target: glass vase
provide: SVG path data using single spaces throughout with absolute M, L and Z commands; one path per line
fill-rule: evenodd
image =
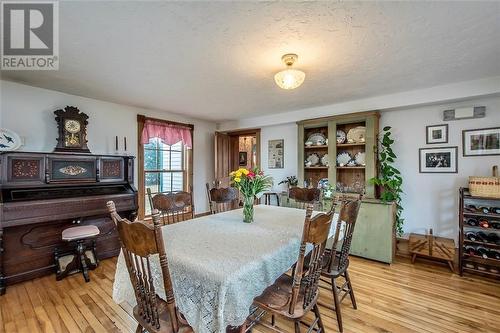
M 254 216 L 254 198 L 250 196 L 251 197 L 244 197 L 243 208 L 243 222 L 248 223 L 249 223 L 253 222 Z

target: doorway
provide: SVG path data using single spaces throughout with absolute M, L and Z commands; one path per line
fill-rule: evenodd
M 225 187 L 229 186 L 230 182 L 229 173 L 241 167 L 250 168 L 260 167 L 260 129 L 252 129 L 247 130 L 228 132 L 215 132 L 215 180 L 221 181 L 221 186 Z

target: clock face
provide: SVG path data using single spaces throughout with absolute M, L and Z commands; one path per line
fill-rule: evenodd
M 72 134 L 75 134 L 79 132 L 81 128 L 80 122 L 76 120 L 68 119 L 65 121 L 64 127 L 66 131 Z

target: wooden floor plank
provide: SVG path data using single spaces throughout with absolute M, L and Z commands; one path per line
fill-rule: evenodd
M 345 333 L 474 333 L 479 332 L 500 333 L 500 281 L 484 279 L 471 276 L 461 277 L 451 273 L 443 266 L 437 266 L 418 261 L 414 266 L 406 259 L 398 259 L 392 266 L 353 257 L 349 269 L 359 309 L 355 311 L 347 297 L 341 305 Z M 99 268 L 90 273 L 91 282 L 85 283 L 80 273 L 56 282 L 53 275 L 9 287 L 5 296 L 0 297 L 0 333 L 34 332 L 135 332 L 136 323 L 131 314 L 132 306 L 127 303 L 117 305 L 112 299 L 112 288 L 117 258 L 101 261 Z M 338 332 L 337 319 L 334 312 L 322 306 L 320 310 L 327 332 Z M 333 303 L 329 289 L 321 288 L 320 301 L 327 305 Z M 278 325 L 288 331 L 293 332 L 292 324 L 278 319 Z M 268 333 L 269 329 L 258 327 L 253 332 Z M 305 320 L 312 320 L 309 315 Z

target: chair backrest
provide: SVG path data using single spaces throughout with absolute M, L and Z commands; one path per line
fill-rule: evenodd
M 175 223 L 188 220 L 194 218 L 194 206 L 192 192 L 187 192 L 183 191 L 167 193 L 158 193 L 153 196 L 150 189 L 147 187 L 147 191 L 150 204 L 152 210 L 156 209 L 159 211 L 163 225 Z
M 289 313 L 293 315 L 301 289 L 304 293 L 303 308 L 307 308 L 316 299 L 318 292 L 319 281 L 321 275 L 324 252 L 326 244 L 329 234 L 334 213 L 334 205 L 328 213 L 320 213 L 312 218 L 313 205 L 309 204 L 307 208 L 302 238 L 299 255 L 295 269 Z M 306 271 L 304 273 L 304 266 L 306 258 L 306 250 L 307 244 L 312 245 L 312 250 L 308 256 L 309 260 Z
M 310 204 L 317 204 L 320 200 L 321 190 L 317 188 L 307 188 L 293 187 L 289 189 L 289 198 L 293 199 L 296 204 L 296 208 L 301 208 L 303 209 Z
M 234 209 L 236 205 L 238 198 L 238 191 L 235 187 L 221 188 L 213 187 L 215 188 L 211 188 L 207 182 L 207 192 L 209 200 L 209 204 L 211 213 L 214 214 Z
M 130 278 L 135 294 L 139 315 L 155 329 L 160 329 L 160 320 L 159 316 L 160 310 L 153 281 L 150 259 L 151 255 L 158 254 L 163 277 L 164 288 L 166 295 L 167 309 L 171 319 L 172 330 L 177 333 L 179 325 L 175 307 L 175 302 L 170 274 L 161 230 L 160 217 L 158 211 L 154 210 L 152 215 L 153 225 L 140 221 L 132 222 L 119 216 L 117 212 L 113 201 L 108 201 L 107 206 L 113 220 L 117 227 L 123 253 Z
M 328 270 L 331 271 L 334 269 L 338 271 L 342 271 L 346 269 L 348 265 L 348 260 L 353 234 L 361 203 L 360 199 L 356 200 L 348 200 L 340 201 L 340 205 L 339 216 L 336 227 L 336 231 L 328 262 Z M 339 249 L 339 236 L 343 225 L 345 225 L 343 232 L 343 240 Z

